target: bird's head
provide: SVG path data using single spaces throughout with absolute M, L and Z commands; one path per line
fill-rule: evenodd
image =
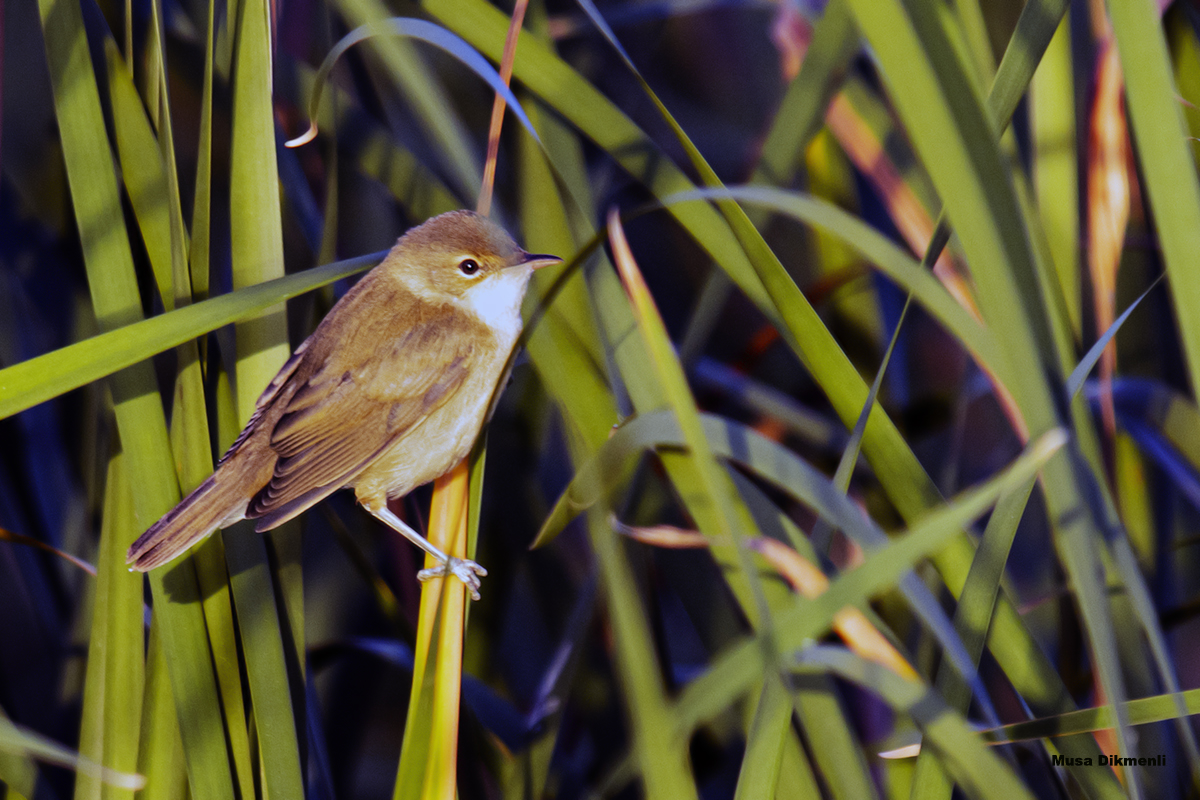
M 442 214 L 409 231 L 401 238 L 388 258 L 397 274 L 410 289 L 429 301 L 449 302 L 470 307 L 486 318 L 492 315 L 487 310 L 502 306 L 509 310 L 517 309 L 533 269 L 561 262 L 557 256 L 531 254 L 521 249 L 505 230 L 485 217 L 470 211 L 460 210 Z

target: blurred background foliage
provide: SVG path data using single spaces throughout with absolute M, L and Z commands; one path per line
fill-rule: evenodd
M 1199 418 L 1194 400 L 1200 366 L 1200 193 L 1192 137 L 1200 135 L 1200 6 L 1190 0 L 860 0 L 532 1 L 516 53 L 512 85 L 536 137 L 510 114 L 501 142 L 493 212 L 530 251 L 559 253 L 568 264 L 539 272 L 527 299 L 527 343 L 476 462 L 470 515 L 488 575 L 467 627 L 457 765 L 424 756 L 430 723 L 408 710 L 417 628 L 417 553 L 339 494 L 268 537 L 235 527 L 147 580 L 124 569 L 127 544 L 209 473 L 278 366 L 361 272 L 408 227 L 478 199 L 493 95 L 474 54 L 498 65 L 512 8 L 479 0 L 175 0 L 0 0 L 0 798 L 130 797 L 141 773 L 147 798 L 440 797 L 489 797 L 1196 797 L 1200 759 L 1189 714 L 1200 711 Z M 313 144 L 283 147 L 307 127 L 317 69 L 344 34 L 394 16 L 429 21 L 440 45 L 384 34 L 348 50 L 329 74 Z M 430 508 L 427 488 L 395 506 L 420 528 Z M 1150 766 L 1103 766 L 1112 754 L 1156 759 Z M 452 776 L 432 789 L 423 767 Z

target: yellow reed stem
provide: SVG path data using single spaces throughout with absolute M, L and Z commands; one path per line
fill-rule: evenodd
M 456 768 L 466 590 L 462 582 L 452 576 L 430 580 L 423 585 L 414 648 L 413 678 L 394 798 L 404 800 L 418 796 L 424 800 L 454 800 L 456 793 Z M 428 537 L 431 542 L 453 557 L 467 557 L 466 514 L 469 469 L 465 460 L 435 483 Z M 425 567 L 436 566 L 428 556 Z
M 430 713 L 428 750 L 421 795 L 424 800 L 456 800 L 457 745 L 462 676 L 463 639 L 465 630 L 466 586 L 451 576 L 430 580 L 422 589 L 409 711 L 401 757 L 401 772 L 416 766 L 404 757 L 410 745 L 409 735 L 418 728 L 414 724 L 427 709 Z M 467 558 L 467 518 L 469 475 L 468 459 L 464 459 L 448 473 L 435 481 L 427 539 L 451 557 Z M 504 106 L 504 100 L 497 94 L 489 127 L 489 141 L 483 181 L 476 211 L 486 215 L 490 209 Z M 519 0 L 510 25 L 501 65 L 501 76 L 507 86 L 510 81 L 517 40 L 528 0 Z M 431 658 L 435 661 L 431 687 L 426 686 L 425 678 Z M 432 556 L 426 555 L 425 567 L 436 566 Z M 405 783 L 398 780 L 397 789 Z
M 450 576 L 431 580 L 423 588 L 418 630 L 424 630 L 426 616 L 431 617 L 430 632 L 435 637 L 437 660 L 434 673 L 430 758 L 422 796 L 434 800 L 454 800 L 456 793 L 457 744 L 462 674 L 462 657 L 465 622 L 466 586 L 460 581 Z M 467 514 L 469 466 L 465 458 L 455 468 L 435 482 L 431 511 L 430 540 L 452 557 L 467 558 Z M 432 556 L 426 555 L 426 567 L 436 566 Z

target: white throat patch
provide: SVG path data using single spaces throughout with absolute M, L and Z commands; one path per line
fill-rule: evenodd
M 480 320 L 490 327 L 501 340 L 515 341 L 522 327 L 520 306 L 533 271 L 528 265 L 506 268 L 485 278 L 465 292 L 462 298 L 462 304 L 476 314 Z

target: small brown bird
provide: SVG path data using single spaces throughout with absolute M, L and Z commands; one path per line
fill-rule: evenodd
M 475 562 L 447 556 L 391 512 L 386 502 L 446 473 L 469 452 L 491 410 L 507 361 L 522 328 L 520 305 L 534 268 L 561 262 L 556 256 L 528 254 L 501 227 L 470 211 L 455 211 L 435 217 L 401 237 L 385 259 L 347 292 L 265 389 L 249 422 L 209 478 L 143 534 L 129 549 L 127 563 L 144 572 L 170 561 L 216 529 L 246 518 L 257 519 L 256 531 L 267 531 L 290 519 L 340 488 L 353 488 L 365 510 L 437 558 L 441 565 L 417 573 L 421 581 L 450 573 L 462 580 L 476 600 L 483 568 Z

